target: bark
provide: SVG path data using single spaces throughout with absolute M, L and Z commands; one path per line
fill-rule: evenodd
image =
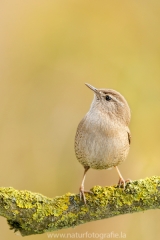
M 154 176 L 152 177 L 127 183 L 125 190 L 116 186 L 107 187 L 95 186 L 90 190 L 94 193 L 92 194 L 86 194 L 86 198 L 87 204 L 85 205 L 79 198 L 79 194 L 66 193 L 65 195 L 56 197 L 52 199 L 44 196 L 38 193 L 33 193 L 26 190 L 16 190 L 10 187 L 6 188 L 0 188 L 0 215 L 6 218 L 10 226 L 10 228 L 20 232 L 22 236 L 25 236 L 35 234 L 39 234 L 60 229 L 73 227 L 82 224 L 89 222 L 120 215 L 123 214 L 131 213 L 153 209 L 160 209 L 160 177 Z

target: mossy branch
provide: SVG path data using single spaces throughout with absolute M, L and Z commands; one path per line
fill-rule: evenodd
M 62 196 L 59 196 L 52 199 L 37 193 L 33 193 L 25 190 L 23 191 L 16 190 L 12 188 L 0 188 L 0 216 L 6 217 L 11 229 L 20 232 L 22 236 L 25 236 L 35 234 L 40 234 L 46 232 L 75 226 L 92 221 L 108 218 L 122 214 L 131 213 L 148 210 L 149 209 L 160 209 L 160 177 L 153 176 L 153 177 L 142 180 L 134 181 L 132 183 L 128 183 L 125 189 L 116 187 L 118 186 L 108 187 L 94 186 L 91 190 L 94 194 L 86 194 L 87 205 L 86 205 L 79 199 L 79 195 L 68 193 Z

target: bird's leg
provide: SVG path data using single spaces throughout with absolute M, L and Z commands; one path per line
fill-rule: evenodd
M 124 179 L 121 174 L 117 166 L 115 166 L 116 169 L 119 176 L 118 186 L 121 187 L 122 184 L 124 189 L 125 189 L 125 183 L 127 182 L 131 182 L 131 180 L 130 179 L 124 180 Z
M 82 198 L 84 202 L 86 205 L 86 201 L 85 194 L 83 193 L 88 193 L 86 192 L 91 193 L 93 192 L 89 191 L 85 191 L 84 188 L 84 183 L 87 171 L 88 171 L 90 167 L 88 166 L 86 167 L 85 168 L 84 173 L 81 185 L 79 190 L 80 194 L 80 201 Z

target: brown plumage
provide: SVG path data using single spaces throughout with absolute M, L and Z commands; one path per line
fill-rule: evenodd
M 120 173 L 117 166 L 125 160 L 128 154 L 131 140 L 130 131 L 128 127 L 130 120 L 131 115 L 130 113 L 130 109 L 127 102 L 123 96 L 118 92 L 114 90 L 110 89 L 97 89 L 88 84 L 86 84 L 95 94 L 90 109 L 81 121 L 78 126 L 75 138 L 75 150 L 76 156 L 79 162 L 83 165 L 85 170 L 84 175 L 80 189 L 80 197 L 83 197 L 84 202 L 86 203 L 84 187 L 84 182 L 86 173 L 89 168 L 98 169 L 109 169 L 107 168 L 115 167 L 119 175 L 119 185 L 123 184 L 125 188 L 125 182 Z

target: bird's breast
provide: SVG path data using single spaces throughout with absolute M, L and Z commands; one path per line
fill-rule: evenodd
M 75 150 L 77 158 L 82 165 L 97 169 L 103 169 L 115 166 L 124 161 L 127 155 L 129 150 L 128 135 L 125 127 L 115 122 L 108 118 L 102 119 L 98 116 L 98 119 L 94 114 L 94 117 L 86 115 L 86 116 L 80 123 L 78 127 L 76 136 L 75 141 Z

